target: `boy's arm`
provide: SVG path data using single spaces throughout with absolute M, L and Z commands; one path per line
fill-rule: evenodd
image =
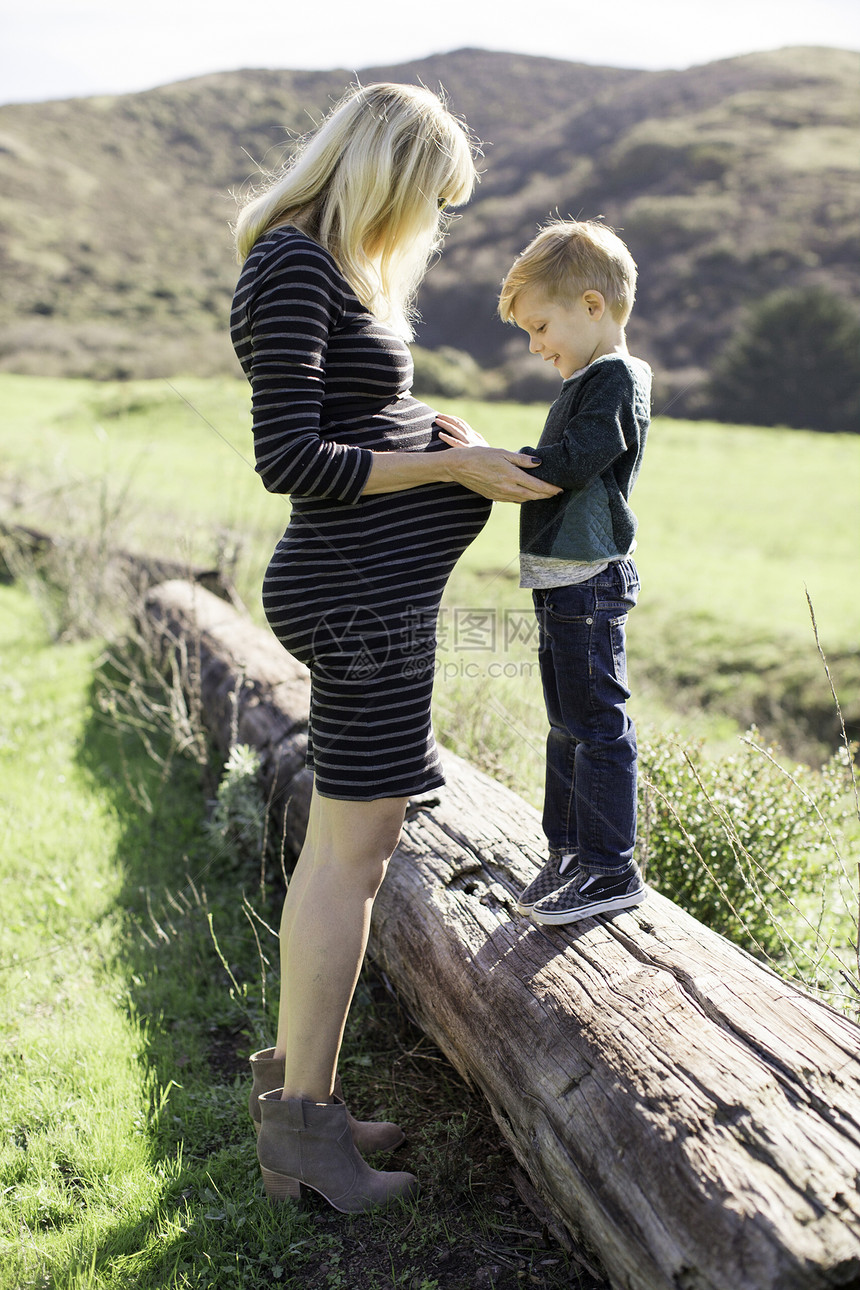
M 579 491 L 609 468 L 629 447 L 623 427 L 630 425 L 634 390 L 630 374 L 622 364 L 610 364 L 594 374 L 600 378 L 596 380 L 586 374 L 576 411 L 567 421 L 557 442 L 542 443 L 535 449 L 524 447 L 522 452 L 538 456 L 542 463 L 533 469 L 533 475 L 565 490 Z

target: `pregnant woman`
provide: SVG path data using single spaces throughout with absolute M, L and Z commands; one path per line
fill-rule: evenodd
M 308 758 L 315 774 L 306 838 L 287 892 L 280 928 L 281 993 L 276 1047 L 253 1056 L 252 1115 L 259 1125 L 258 1152 L 266 1192 L 273 1201 L 298 1196 L 303 1183 L 343 1212 L 367 1209 L 414 1190 L 411 1174 L 372 1170 L 358 1151 L 396 1146 L 404 1137 L 396 1125 L 355 1122 L 340 1097 L 336 1069 L 346 1018 L 366 948 L 372 905 L 401 830 L 408 798 L 444 782 L 430 721 L 436 621 L 442 591 L 456 561 L 486 522 L 492 499 L 521 502 L 558 491 L 527 474 L 532 458 L 486 446 L 464 421 L 438 414 L 410 395 L 409 312 L 414 294 L 441 239 L 444 207 L 468 200 L 477 174 L 465 129 L 428 90 L 384 83 L 353 90 L 295 153 L 286 170 L 240 211 L 236 232 L 241 271 L 230 322 L 236 353 L 252 385 L 256 468 L 268 490 L 292 496 L 291 521 L 272 558 L 262 587 L 265 612 L 276 637 L 312 672 Z

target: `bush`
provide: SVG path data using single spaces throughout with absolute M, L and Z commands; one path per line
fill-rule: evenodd
M 835 432 L 860 432 L 860 318 L 844 299 L 820 287 L 774 292 L 750 310 L 746 320 L 719 355 L 711 377 L 711 412 L 717 419 L 761 425 L 777 425 Z
M 758 751 L 748 744 L 743 753 L 714 761 L 704 759 L 701 744 L 685 748 L 669 739 L 640 745 L 640 814 L 639 861 L 652 884 L 700 921 L 750 951 L 778 957 L 786 953 L 788 922 L 794 926 L 792 937 L 803 936 L 803 910 L 811 911 L 813 896 L 822 890 L 829 821 L 845 819 L 843 803 L 850 781 L 843 752 L 819 771 L 800 766 L 789 774 L 778 765 L 771 750 Z
M 233 744 L 225 765 L 210 818 L 207 825 L 207 832 L 214 849 L 214 856 L 232 870 L 241 865 L 259 867 L 266 836 L 266 805 L 260 784 L 260 758 L 256 750 L 245 744 Z
M 484 372 L 472 356 L 465 352 L 446 346 L 433 351 L 413 344 L 411 348 L 414 364 L 414 388 L 421 396 L 440 396 L 444 398 L 469 397 L 481 397 L 487 390 L 487 380 Z

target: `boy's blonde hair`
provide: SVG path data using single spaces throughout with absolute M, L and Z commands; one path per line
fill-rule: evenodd
M 382 83 L 352 88 L 317 129 L 298 145 L 284 170 L 242 206 L 235 227 L 236 253 L 241 264 L 259 238 L 280 225 L 293 224 L 329 250 L 364 306 L 410 339 L 413 298 L 444 232 L 441 208 L 469 200 L 477 178 L 472 146 L 466 128 L 431 91 L 419 86 Z
M 504 322 L 513 322 L 517 297 L 530 288 L 539 288 L 550 300 L 573 304 L 589 289 L 602 293 L 612 317 L 623 325 L 628 321 L 634 303 L 637 277 L 636 265 L 626 245 L 609 227 L 598 221 L 555 221 L 543 228 L 517 258 L 503 281 L 499 302 L 499 314 Z

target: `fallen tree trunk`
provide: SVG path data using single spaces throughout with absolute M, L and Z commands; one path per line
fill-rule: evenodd
M 375 907 L 370 951 L 418 1022 L 467 1080 L 481 1088 L 506 1139 L 544 1202 L 618 1290 L 860 1290 L 860 1028 L 776 975 L 656 893 L 635 910 L 565 928 L 540 928 L 514 913 L 514 893 L 533 876 L 544 849 L 537 813 L 517 796 L 450 753 L 445 755 L 447 786 L 436 805 L 415 803 Z M 169 583 L 151 591 L 147 609 L 166 641 L 193 638 L 199 649 L 203 705 L 222 748 L 234 733 L 260 750 L 273 802 L 286 804 L 287 838 L 295 849 L 305 821 L 311 779 L 303 768 L 308 692 L 307 671 L 283 652 L 266 631 L 251 626 L 222 601 L 187 583 Z
M 52 558 L 77 567 L 101 563 L 106 570 L 122 579 L 124 589 L 141 596 L 152 585 L 171 580 L 191 580 L 241 608 L 239 597 L 229 579 L 221 569 L 196 567 L 188 562 L 150 556 L 114 548 L 106 548 L 93 539 L 72 535 L 58 537 L 41 530 L 20 524 L 0 523 L 0 580 L 13 579 L 19 575 L 22 567 L 34 566 L 42 570 Z

